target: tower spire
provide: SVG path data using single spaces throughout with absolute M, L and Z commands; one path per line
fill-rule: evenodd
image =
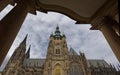
M 21 47 L 25 48 L 26 51 L 26 43 L 28 35 L 29 34 L 27 34 L 24 39 L 20 44 L 19 47 Z M 25 51 L 24 50 L 24 52 L 25 52 Z
M 25 58 L 30 58 L 30 53 L 31 45 L 30 45 L 27 52 L 25 56 Z
M 28 35 L 27 33 L 23 41 L 21 42 L 25 42 L 25 44 L 28 36 Z
M 25 53 L 26 49 L 26 42 L 28 34 L 27 34 L 24 39 L 20 44 L 15 50 L 12 56 L 11 55 L 11 60 L 14 61 L 20 58 L 20 57 L 24 58 Z
M 59 26 L 57 25 L 55 33 L 56 36 L 60 36 L 61 33 L 59 29 Z
M 59 39 L 66 38 L 65 34 L 61 34 L 60 29 L 59 31 L 59 26 L 57 25 L 56 29 L 54 33 L 55 34 L 51 34 L 50 37 L 54 37 L 52 38 L 57 39 L 55 38 Z

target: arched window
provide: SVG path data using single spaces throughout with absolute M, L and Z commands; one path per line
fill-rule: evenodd
M 60 49 L 56 49 L 56 54 L 60 54 Z

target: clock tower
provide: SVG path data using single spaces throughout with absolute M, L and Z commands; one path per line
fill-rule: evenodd
M 50 39 L 49 43 L 48 48 L 46 59 L 45 65 L 44 68 L 44 75 L 68 75 L 68 70 L 69 62 L 68 64 L 69 60 L 69 55 L 67 54 L 69 54 L 67 45 L 66 38 L 64 34 L 61 34 L 61 33 L 58 26 L 57 25 L 55 33 L 50 35 Z

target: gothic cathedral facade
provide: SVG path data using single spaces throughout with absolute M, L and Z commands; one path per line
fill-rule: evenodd
M 2 75 L 119 75 L 119 72 L 113 66 L 109 64 L 105 61 L 104 60 L 92 59 L 87 59 L 85 56 L 85 54 L 80 52 L 79 54 L 72 48 L 68 49 L 66 38 L 66 36 L 60 32 L 59 28 L 57 25 L 55 33 L 50 35 L 50 40 L 48 45 L 47 56 L 46 54 L 46 59 L 34 59 L 30 58 L 30 46 L 26 53 L 26 43 L 27 35 L 25 38 L 20 44 L 18 48 L 16 48 L 16 49 L 8 62 L 8 63 L 2 73 Z

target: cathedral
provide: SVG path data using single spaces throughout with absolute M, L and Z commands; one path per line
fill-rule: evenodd
M 55 31 L 54 34 L 51 34 L 49 39 L 49 43 L 48 45 L 46 59 L 36 59 L 30 58 L 30 46 L 28 50 L 26 50 L 26 45 L 27 35 L 24 39 L 16 49 L 11 57 L 2 73 L 2 75 L 120 75 L 119 71 L 115 69 L 115 67 L 110 64 L 108 64 L 105 60 L 95 59 L 87 59 L 85 55 L 85 54 L 80 52 L 79 54 L 72 48 L 68 49 L 66 38 L 65 34 L 61 34 L 61 33 L 58 26 L 57 26 Z

